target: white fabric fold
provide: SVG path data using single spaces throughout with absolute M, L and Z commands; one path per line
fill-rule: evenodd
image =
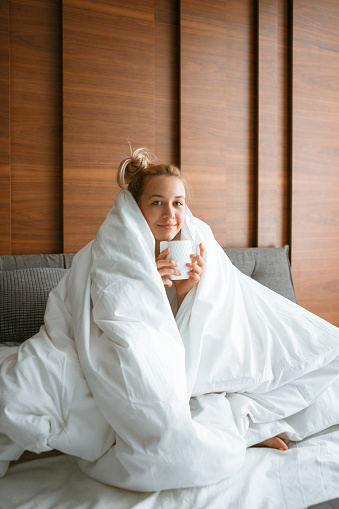
M 211 484 L 235 474 L 242 467 L 246 446 L 278 434 L 301 439 L 313 433 L 312 418 L 318 431 L 339 421 L 338 376 L 339 330 L 335 327 L 245 276 L 234 267 L 215 240 L 210 228 L 187 211 L 182 237 L 204 245 L 206 262 L 201 280 L 187 295 L 174 319 L 154 258 L 154 238 L 137 204 L 128 192 L 121 192 L 94 240 L 76 255 L 70 270 L 49 297 L 44 326 L 37 335 L 21 345 L 17 354 L 3 362 L 0 369 L 0 432 L 13 443 L 37 452 L 54 448 L 76 456 L 83 471 L 94 478 L 114 486 L 141 491 L 153 491 Z M 335 408 L 329 417 L 326 407 L 330 396 Z M 0 460 L 8 460 L 3 447 L 0 442 Z

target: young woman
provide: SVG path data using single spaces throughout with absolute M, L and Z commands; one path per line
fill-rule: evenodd
M 153 164 L 146 150 L 140 149 L 120 165 L 117 180 L 122 190 L 94 239 L 75 256 L 71 268 L 49 296 L 44 325 L 38 334 L 21 345 L 16 354 L 9 357 L 0 365 L 0 475 L 4 475 L 10 459 L 16 459 L 26 449 L 39 452 L 55 449 L 77 457 L 78 464 L 85 473 L 105 483 L 130 490 L 149 491 L 208 485 L 231 476 L 242 468 L 247 448 L 256 445 L 287 449 L 286 440 L 298 441 L 339 422 L 339 329 L 244 275 L 232 265 L 207 225 L 192 215 L 185 203 L 189 188 L 180 171 L 171 165 Z M 167 259 L 168 251 L 160 252 L 160 241 L 180 238 L 200 247 L 200 253 L 191 259 L 189 280 L 171 282 L 169 277 L 177 272 L 175 259 Z M 177 297 L 177 309 L 172 312 L 166 291 L 173 290 Z
M 158 271 L 162 278 L 164 285 L 171 287 L 174 283 L 177 299 L 177 308 L 178 310 L 185 297 L 192 288 L 199 283 L 204 268 L 204 246 L 200 243 L 200 255 L 191 254 L 192 263 L 186 265 L 191 269 L 189 273 L 189 279 L 172 282 L 169 276 L 182 274 L 174 268 L 179 264 L 173 259 L 167 258 L 170 253 L 169 247 L 160 253 L 160 241 L 180 240 L 181 236 L 181 230 L 185 222 L 186 202 L 186 196 L 190 196 L 191 192 L 190 186 L 180 170 L 176 166 L 168 164 L 155 164 L 152 160 L 152 154 L 146 149 L 138 149 L 129 157 L 123 160 L 120 165 L 117 176 L 118 183 L 121 188 L 130 191 L 138 205 L 155 239 L 155 259 Z M 255 445 L 257 447 L 263 446 L 284 450 L 288 449 L 287 443 L 277 437 L 273 437 Z M 174 302 L 170 295 L 167 291 L 170 301 Z
M 169 253 L 169 248 L 160 253 L 160 241 L 180 240 L 181 236 L 181 230 L 185 222 L 186 196 L 190 194 L 190 186 L 178 168 L 169 164 L 153 164 L 149 150 L 138 149 L 128 158 L 121 162 L 117 177 L 120 188 L 129 190 L 137 203 L 155 239 L 155 251 L 156 265 L 165 285 L 171 287 L 173 283 L 169 276 L 182 274 L 174 268 L 178 265 L 174 259 L 166 259 Z M 191 254 L 192 263 L 187 265 L 191 269 L 189 273 L 189 279 L 174 281 L 177 297 L 178 309 L 189 291 L 199 282 L 204 267 L 204 248 L 200 243 L 200 255 Z

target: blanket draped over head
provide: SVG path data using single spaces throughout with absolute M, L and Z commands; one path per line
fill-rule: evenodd
M 280 434 L 287 439 L 298 440 L 339 422 L 339 329 L 245 276 L 233 266 L 214 238 L 210 228 L 187 211 L 181 237 L 197 244 L 202 242 L 205 249 L 205 266 L 200 282 L 186 296 L 175 319 L 155 263 L 155 240 L 138 206 L 130 193 L 121 191 L 94 240 L 76 255 L 71 268 L 50 295 L 45 315 L 45 324 L 35 336 L 21 345 L 18 351 L 2 362 L 0 374 L 0 459 L 4 475 L 10 460 L 16 459 L 26 449 L 36 452 L 56 449 L 77 457 L 80 468 L 89 475 L 105 483 L 133 490 L 148 491 L 204 485 L 217 482 L 239 471 L 244 460 L 246 447 Z

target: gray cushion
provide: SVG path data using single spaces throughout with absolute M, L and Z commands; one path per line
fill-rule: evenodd
M 293 282 L 288 253 L 289 249 L 287 245 L 279 248 L 229 248 L 224 250 L 231 261 L 237 268 L 247 275 L 274 291 L 297 303 Z
M 17 255 L 4 255 L 0 256 L 0 271 L 16 270 L 28 268 L 48 267 L 63 268 L 70 268 L 74 254 L 65 253 L 67 254 L 39 254 Z
M 0 342 L 22 342 L 29 338 L 38 332 L 40 327 L 44 322 L 44 314 L 49 293 L 58 283 L 67 271 L 63 268 L 30 268 L 18 270 L 0 272 Z

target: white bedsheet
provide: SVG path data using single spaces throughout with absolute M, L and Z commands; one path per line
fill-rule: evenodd
M 248 449 L 242 469 L 231 478 L 206 487 L 179 489 L 149 493 L 128 491 L 106 485 L 87 477 L 78 467 L 75 458 L 68 456 L 60 456 L 23 463 L 12 466 L 5 477 L 0 480 L 0 509 L 123 509 L 294 509 L 302 509 L 339 496 L 339 425 L 292 445 L 288 452 L 282 452 L 270 449 Z
M 114 486 L 137 491 L 151 491 L 211 485 L 229 477 L 233 479 L 244 463 L 246 447 L 280 433 L 288 439 L 300 440 L 339 422 L 339 329 L 271 291 L 242 274 L 231 263 L 215 240 L 209 227 L 191 215 L 188 209 L 182 235 L 197 244 L 203 242 L 206 252 L 206 263 L 200 283 L 186 296 L 174 320 L 163 284 L 154 261 L 154 238 L 137 204 L 127 191 L 126 197 L 121 193 L 94 240 L 75 256 L 71 269 L 50 294 L 45 315 L 45 324 L 37 335 L 20 346 L 17 353 L 3 361 L 0 367 L 0 461 L 4 475 L 8 460 L 17 458 L 24 449 L 38 452 L 56 449 L 77 457 L 80 468 L 91 477 Z

